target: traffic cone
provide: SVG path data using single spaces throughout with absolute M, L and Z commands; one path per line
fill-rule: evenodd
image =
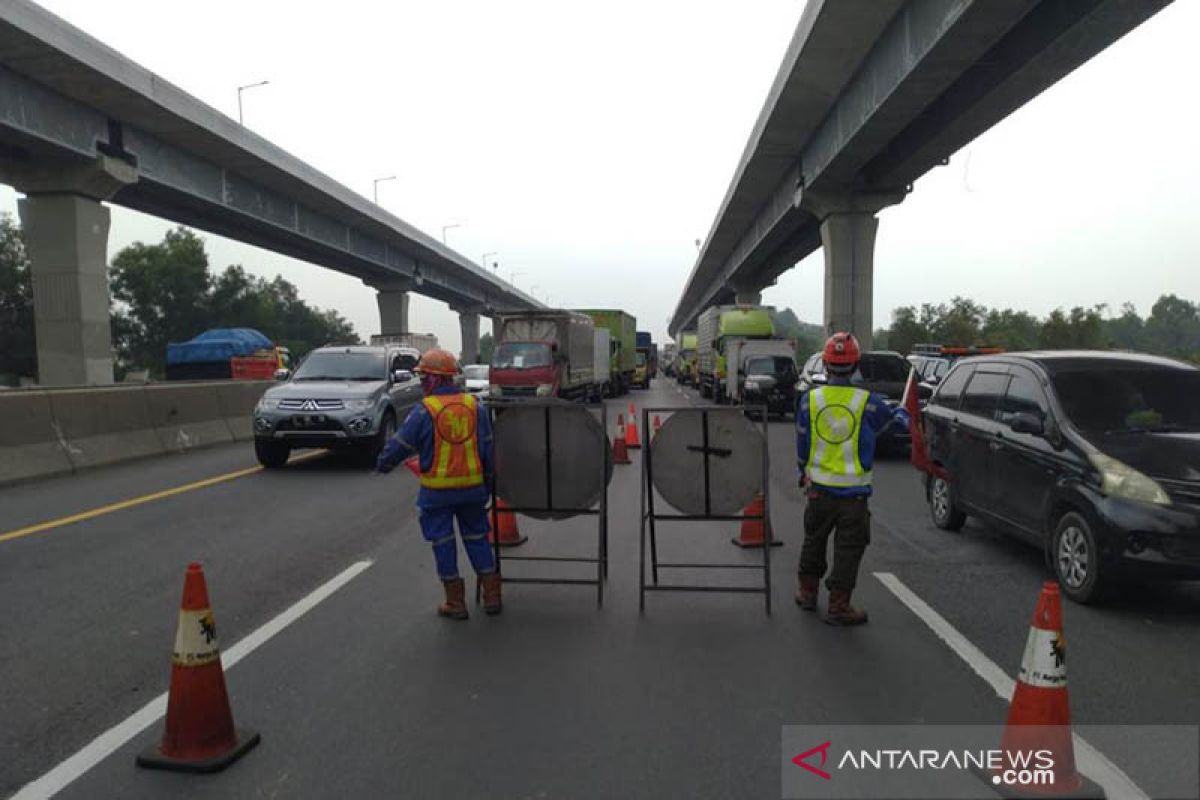
M 496 498 L 496 504 L 491 513 L 491 529 L 489 530 L 488 541 L 494 544 L 498 540 L 500 547 L 514 547 L 522 544 L 527 541 L 527 537 L 520 534 L 518 527 L 515 513 L 509 510 L 508 504 L 500 498 Z
M 631 412 L 628 425 L 626 426 L 625 437 L 625 442 L 627 449 L 638 449 L 641 447 L 640 438 L 636 421 L 633 411 L 633 407 L 631 403 Z
M 660 416 L 656 414 L 653 418 L 652 438 L 656 436 L 659 432 L 661 428 L 661 421 Z
M 626 429 L 624 421 L 624 416 L 619 414 L 617 420 L 617 431 L 613 441 L 612 459 L 614 464 L 631 464 L 626 443 Z
M 995 789 L 1006 797 L 1037 797 L 1104 798 L 1103 790 L 1080 774 L 1076 768 L 1070 722 L 1060 592 L 1057 582 L 1044 582 L 1033 617 L 1017 682 L 1013 694 L 1001 747 L 1006 768 L 1021 761 L 1022 755 L 1048 750 L 1053 760 L 1053 782 L 1045 785 L 1003 786 L 1000 774 L 992 774 L 991 779 Z
M 215 772 L 225 768 L 259 743 L 259 733 L 235 728 L 228 699 L 220 657 L 214 618 L 211 609 L 201 564 L 191 563 L 187 567 L 172 660 L 172 668 L 164 735 L 160 744 L 136 756 L 136 763 L 144 767 L 189 772 Z
M 761 517 L 757 519 L 743 519 L 739 536 L 730 539 L 735 545 L 745 548 L 756 548 L 763 547 L 766 541 L 765 532 L 766 528 L 764 495 L 760 492 L 744 507 L 743 515 L 747 517 Z M 771 546 L 782 546 L 782 541 L 772 539 Z

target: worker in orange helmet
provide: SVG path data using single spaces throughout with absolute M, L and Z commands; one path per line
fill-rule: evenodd
M 482 585 L 484 612 L 497 615 L 501 610 L 501 581 L 493 551 L 487 539 L 489 525 L 486 509 L 493 472 L 493 439 L 489 412 L 483 403 L 459 389 L 454 381 L 460 370 L 456 358 L 446 350 L 434 349 L 424 353 L 417 366 L 425 396 L 379 455 L 377 469 L 384 474 L 414 454 L 418 455 L 421 485 L 417 502 L 422 533 L 433 547 L 437 570 L 445 591 L 445 601 L 437 608 L 438 615 L 459 621 L 469 618 L 465 600 L 465 584 L 458 571 L 454 524 L 455 518 L 468 557 Z
M 796 602 L 804 610 L 816 610 L 820 580 L 826 574 L 828 539 L 834 538 L 833 566 L 826 583 L 830 595 L 825 621 L 837 625 L 858 625 L 867 622 L 868 614 L 850 605 L 860 563 L 870 540 L 870 515 L 867 502 L 872 490 L 872 467 L 877 434 L 891 424 L 908 425 L 908 415 L 902 407 L 882 396 L 854 386 L 852 381 L 861 357 L 859 343 L 851 333 L 840 332 L 828 337 L 822 356 L 827 382 L 810 389 L 799 398 L 796 415 L 798 463 L 807 500 L 804 516 L 805 537 L 799 563 Z

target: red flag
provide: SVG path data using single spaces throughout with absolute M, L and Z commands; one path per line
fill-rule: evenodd
M 901 402 L 910 417 L 909 428 L 911 438 L 910 461 L 914 467 L 923 472 L 947 478 L 945 471 L 931 462 L 926 444 L 920 412 L 918 385 L 914 367 L 910 372 Z
M 419 456 L 414 455 L 402 463 L 416 476 L 420 478 L 421 470 L 419 460 Z

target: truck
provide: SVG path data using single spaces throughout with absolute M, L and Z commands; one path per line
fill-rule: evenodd
M 435 334 L 430 333 L 426 334 L 406 332 L 395 334 L 379 334 L 371 335 L 369 342 L 371 346 L 398 346 L 414 348 L 421 354 L 438 347 L 438 340 Z
M 796 377 L 795 360 L 795 341 L 776 337 L 771 307 L 740 305 L 711 307 L 699 316 L 697 336 L 697 379 L 701 396 L 715 399 L 718 404 L 729 403 L 740 404 L 747 400 L 747 365 L 754 358 L 755 364 L 749 388 L 757 401 L 770 400 L 783 411 L 788 399 L 794 397 Z M 779 398 L 769 392 L 765 399 L 760 395 L 761 387 L 771 382 L 771 392 L 779 393 Z
M 681 332 L 678 347 L 678 351 L 676 375 L 678 382 L 683 385 L 696 385 L 697 333 L 693 331 Z
M 663 373 L 668 377 L 675 377 L 677 369 L 678 348 L 676 344 L 672 342 L 668 342 L 663 345 L 661 357 L 661 362 Z
M 494 399 L 507 399 L 556 397 L 568 400 L 588 401 L 598 398 L 600 389 L 596 379 L 595 360 L 595 326 L 590 316 L 566 310 L 539 310 L 501 314 L 494 321 L 496 345 L 490 367 L 489 396 Z
M 650 381 L 657 376 L 658 358 L 657 348 L 653 342 L 651 332 L 640 331 L 636 332 L 636 349 L 635 384 L 644 389 L 649 389 Z
M 595 327 L 606 328 L 610 334 L 610 354 L 612 395 L 622 395 L 627 393 L 634 380 L 634 373 L 636 366 L 636 319 L 631 315 L 621 310 L 607 309 L 581 309 L 577 312 L 586 315 L 593 320 Z
M 605 328 L 594 328 L 594 347 L 593 352 L 594 378 L 596 389 L 593 395 L 593 399 L 598 399 L 609 396 L 612 392 L 610 351 L 611 336 L 609 331 Z
M 281 370 L 285 371 L 291 368 L 291 355 L 288 348 L 278 345 L 259 331 L 249 328 L 219 328 L 206 331 L 185 342 L 167 344 L 166 380 L 273 380 Z

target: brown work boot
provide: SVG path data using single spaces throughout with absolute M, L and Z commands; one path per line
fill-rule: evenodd
M 480 576 L 480 582 L 482 586 L 483 606 L 485 613 L 489 615 L 495 615 L 501 613 L 502 609 L 501 589 L 502 579 L 500 573 L 491 573 Z
M 825 622 L 832 625 L 849 626 L 860 625 L 868 622 L 868 614 L 864 611 L 857 610 L 850 605 L 851 592 L 842 590 L 830 590 L 829 603 Z
M 808 611 L 815 611 L 817 607 L 819 584 L 819 579 L 817 576 L 805 575 L 799 575 L 799 586 L 794 599 L 801 609 Z
M 462 578 L 443 581 L 446 599 L 436 610 L 440 616 L 456 620 L 467 620 L 469 615 L 465 601 L 465 583 Z

